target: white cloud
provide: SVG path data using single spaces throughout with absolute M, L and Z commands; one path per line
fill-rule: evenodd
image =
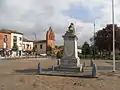
M 26 35 L 26 37 L 33 39 L 33 32 L 36 32 L 37 34 L 37 38 L 40 39 L 45 39 L 45 33 L 51 24 L 56 33 L 56 43 L 60 43 L 61 44 L 63 40 L 61 36 L 64 34 L 67 29 L 67 27 L 70 22 L 74 22 L 76 27 L 76 31 L 79 38 L 79 43 L 83 43 L 85 41 L 89 41 L 89 39 L 93 34 L 93 22 L 85 22 L 71 17 L 63 14 L 63 11 L 66 11 L 72 8 L 73 4 L 75 6 L 83 6 L 91 10 L 92 14 L 93 13 L 92 18 L 95 17 L 96 21 L 96 29 L 99 29 L 104 26 L 108 23 L 111 23 L 111 0 L 69 0 L 27 0 L 0 0 L 0 28 L 8 28 L 18 30 Z M 119 0 L 115 0 L 115 14 L 116 18 L 115 22 L 119 24 L 120 22 L 119 15 L 120 17 L 120 11 L 119 13 L 120 5 L 119 7 L 120 2 Z M 97 7 L 98 8 L 100 12 L 98 13 L 94 13 L 94 11 Z M 96 17 L 99 16 L 99 18 Z

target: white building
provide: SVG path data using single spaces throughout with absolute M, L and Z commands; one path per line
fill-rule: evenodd
M 15 31 L 11 31 L 11 50 L 15 44 L 16 45 L 18 46 L 18 52 L 13 51 L 13 55 L 12 56 L 22 56 L 22 51 L 23 37 L 23 33 L 20 33 Z M 17 55 L 15 55 L 15 54 L 16 54 Z
M 33 41 L 25 39 L 24 37 L 23 39 L 23 43 L 22 48 L 23 52 L 28 52 L 28 53 L 32 52 L 33 48 Z

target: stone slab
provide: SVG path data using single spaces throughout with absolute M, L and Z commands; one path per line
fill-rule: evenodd
M 60 76 L 73 77 L 83 77 L 88 78 L 92 77 L 92 73 L 90 72 L 79 73 L 81 72 L 77 73 L 73 72 L 68 72 L 54 71 L 41 71 L 43 72 L 39 73 L 39 75 L 43 75 L 54 76 Z
M 63 66 L 64 67 L 60 66 L 59 67 L 55 67 L 56 71 L 60 71 L 69 72 L 80 72 L 80 67 L 75 67 Z
M 92 77 L 92 74 L 91 67 L 88 67 L 84 69 L 84 72 L 76 72 L 72 71 L 74 72 L 70 71 L 58 71 L 54 70 L 53 72 L 52 68 L 47 69 L 43 70 L 41 70 L 43 71 L 37 74 L 41 75 L 54 76 L 58 76 L 71 77 L 79 77 L 88 78 Z

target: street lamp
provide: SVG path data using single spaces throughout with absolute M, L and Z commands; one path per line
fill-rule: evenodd
M 34 42 L 35 46 L 34 44 L 35 54 L 36 58 L 37 56 L 37 49 L 36 38 L 36 33 L 35 32 L 33 33 L 35 38 Z
M 94 23 L 94 48 L 93 46 L 94 51 L 93 49 L 94 55 L 94 59 L 95 61 L 95 20 Z
M 113 29 L 113 72 L 115 72 L 115 32 L 114 19 L 114 0 L 112 0 L 112 17 Z
M 6 56 L 6 52 L 7 46 L 7 38 L 6 34 L 3 38 L 4 45 L 2 46 L 4 46 L 3 49 L 3 56 L 7 57 Z

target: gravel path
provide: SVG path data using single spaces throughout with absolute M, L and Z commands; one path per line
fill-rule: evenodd
M 54 60 L 42 60 L 38 59 L 40 60 L 10 60 L 0 61 L 0 90 L 120 90 L 120 75 L 118 72 L 114 73 L 111 73 L 111 70 L 98 70 L 98 74 L 99 78 L 89 79 L 91 78 L 81 78 L 69 77 L 51 76 L 44 76 L 36 75 L 36 70 L 38 62 L 40 62 L 43 68 L 47 68 L 53 66 L 51 65 L 56 65 L 56 61 Z M 103 66 L 111 66 L 111 65 L 102 61 L 96 61 L 96 64 Z

